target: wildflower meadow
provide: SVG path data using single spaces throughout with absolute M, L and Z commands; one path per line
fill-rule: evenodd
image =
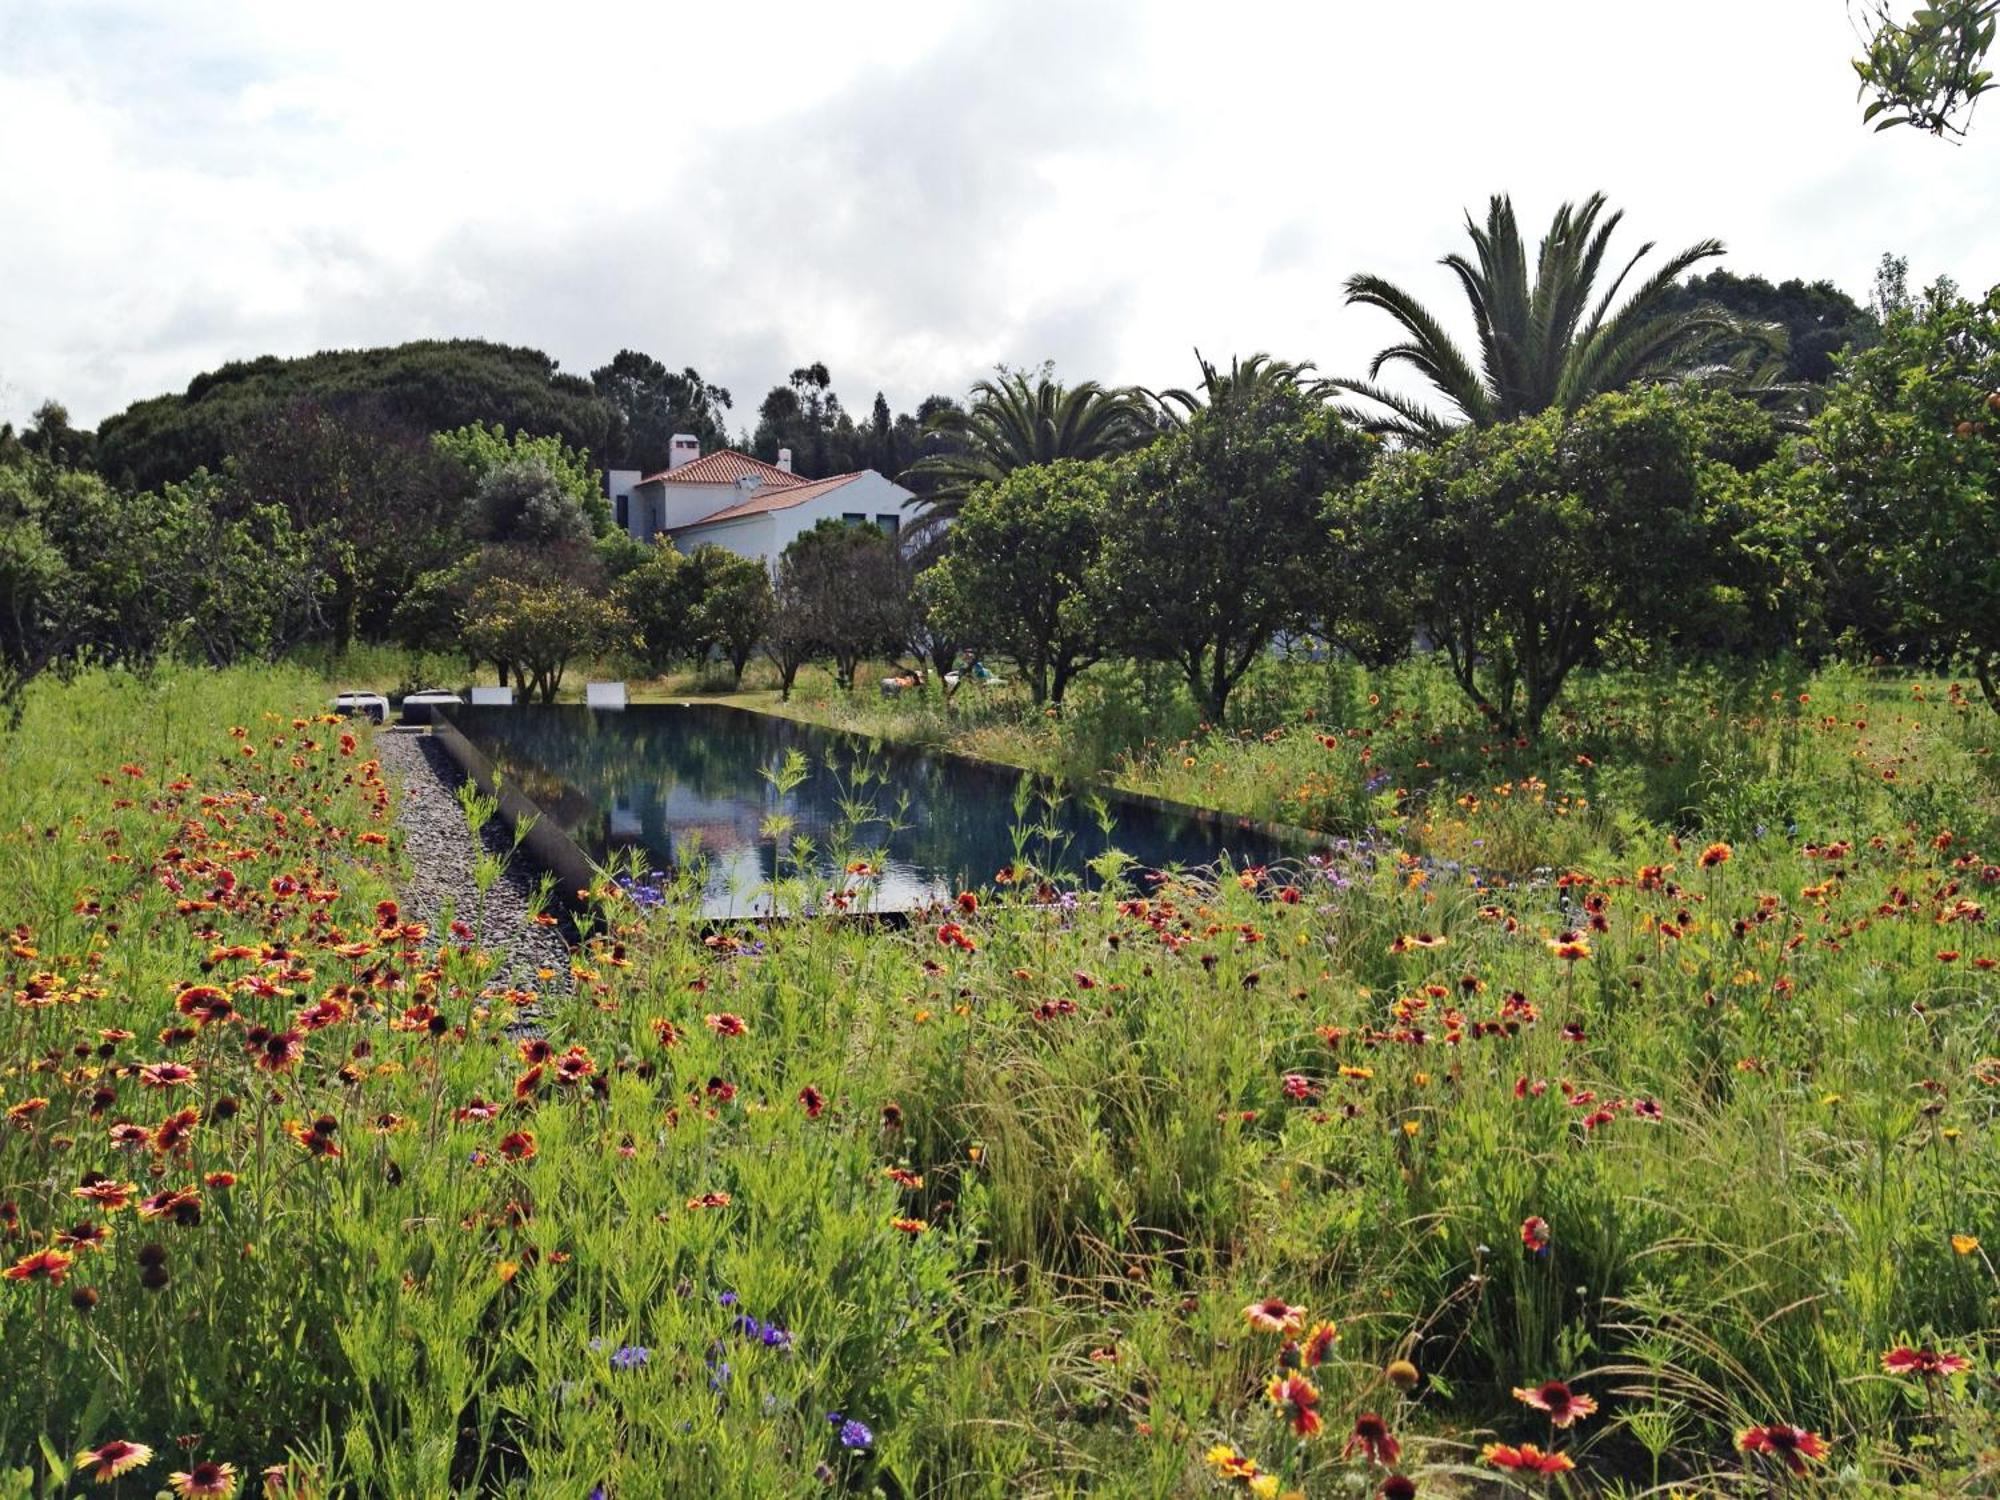
M 6 929 L 0 1135 L 0 1495 L 1319 1495 L 1991 1493 L 1995 1478 L 1997 970 L 1988 906 L 2000 893 L 1991 714 L 1946 683 L 1840 675 L 1722 698 L 1598 683 L 1532 752 L 1432 718 L 1415 677 L 1352 682 L 1277 736 L 1202 734 L 1154 749 L 1159 778 L 1343 788 L 1338 836 L 1289 865 L 1139 877 L 1110 860 L 1077 875 L 1013 866 L 904 926 L 846 918 L 718 929 L 606 879 L 578 903 L 551 889 L 532 921 L 567 924 L 572 966 L 503 988 L 458 915 L 428 926 L 401 910 L 395 804 L 367 726 L 320 717 L 321 683 L 296 667 L 94 675 L 38 686 L 0 752 L 0 925 Z M 865 829 L 843 890 L 866 908 Z

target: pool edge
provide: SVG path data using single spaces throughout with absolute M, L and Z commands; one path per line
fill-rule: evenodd
M 520 846 L 556 876 L 562 901 L 573 911 L 585 902 L 598 881 L 599 867 L 558 823 L 525 794 L 503 780 L 492 763 L 451 720 L 446 709 L 435 710 L 430 730 L 453 760 L 481 792 L 497 798 L 500 811 L 519 838 Z

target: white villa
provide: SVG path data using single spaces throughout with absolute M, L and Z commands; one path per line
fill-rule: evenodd
M 899 532 L 911 492 L 872 469 L 813 481 L 793 474 L 791 449 L 780 449 L 775 466 L 729 448 L 701 455 L 697 438 L 685 434 L 672 437 L 668 469 L 642 477 L 640 470 L 608 470 L 606 478 L 616 520 L 635 540 L 648 541 L 665 532 L 683 553 L 710 542 L 739 555 L 761 559 L 774 570 L 786 545 L 828 517 L 852 524 L 873 524 L 892 535 Z

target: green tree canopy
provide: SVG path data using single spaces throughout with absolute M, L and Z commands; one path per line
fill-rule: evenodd
M 921 585 L 929 613 L 942 634 L 1012 658 L 1020 665 L 1035 702 L 1060 705 L 1073 676 L 1101 656 L 1108 632 L 1087 584 L 1099 552 L 1104 513 L 1115 476 L 1108 461 L 1059 460 L 1051 464 L 1023 467 L 970 493 L 950 531 L 943 557 L 921 576 Z
M 647 559 L 619 580 L 618 595 L 621 606 L 632 622 L 640 656 L 656 672 L 694 653 L 693 624 L 698 579 L 670 540 L 662 536 L 649 545 Z
M 1831 519 L 1830 565 L 1868 579 L 1872 593 L 1894 609 L 1902 635 L 1917 653 L 1938 666 L 1962 665 L 1976 677 L 1989 703 L 2000 713 L 2000 286 L 1976 303 L 1938 286 L 1889 318 L 1880 344 L 1857 355 L 1832 389 L 1811 433 Z
M 1878 0 L 1869 7 L 1864 55 L 1852 62 L 1860 81 L 1859 97 L 1872 98 L 1863 114 L 1864 123 L 1874 121 L 1877 132 L 1905 124 L 1939 136 L 1964 136 L 1978 99 L 1993 88 L 1993 72 L 1985 66 L 2000 20 L 2000 0 L 1924 0 L 1906 20 L 1900 20 L 1886 0 Z
M 1752 333 L 1741 337 L 1719 336 L 1709 351 L 1713 360 L 1745 364 L 1753 369 L 1768 360 L 1774 380 L 1793 384 L 1824 385 L 1835 376 L 1835 357 L 1851 348 L 1866 346 L 1879 335 L 1879 323 L 1869 311 L 1829 281 L 1805 282 L 1797 277 L 1775 284 L 1758 275 L 1741 276 L 1719 267 L 1678 284 L 1661 297 L 1660 308 L 1665 314 L 1683 314 L 1713 307 L 1753 328 L 1766 327 L 1783 330 L 1782 341 Z
M 326 608 L 325 631 L 339 652 L 360 635 L 381 631 L 404 588 L 421 572 L 446 564 L 462 545 L 463 474 L 456 461 L 398 425 L 371 420 L 367 412 L 345 414 L 307 402 L 265 414 L 241 436 L 229 467 L 232 504 L 240 510 L 269 504 L 282 509 L 306 548 L 304 566 Z
M 568 580 L 532 581 L 503 578 L 494 580 L 474 597 L 464 620 L 465 647 L 476 657 L 494 660 L 513 671 L 529 697 L 552 703 L 570 663 L 629 645 L 632 625 L 619 609 L 596 590 Z
M 602 473 L 587 454 L 571 447 L 555 435 L 535 435 L 518 429 L 510 436 L 501 424 L 472 424 L 432 436 L 433 447 L 458 464 L 464 475 L 467 493 L 476 493 L 491 473 L 507 464 L 536 464 L 585 517 L 592 535 L 606 536 L 613 524 L 611 508 L 604 488 Z
M 1328 511 L 1340 553 L 1362 595 L 1407 603 L 1430 644 L 1443 654 L 1466 697 L 1504 734 L 1534 737 L 1570 673 L 1616 638 L 1653 644 L 1738 607 L 1754 567 L 1744 548 L 1756 516 L 1744 475 L 1772 458 L 1777 444 L 1768 417 L 1732 398 L 1657 387 L 1597 397 L 1574 413 L 1554 409 L 1508 423 L 1462 430 L 1436 447 L 1390 454 L 1364 484 L 1333 496 Z
M 719 651 L 732 668 L 733 681 L 737 687 L 769 621 L 773 600 L 770 574 L 762 560 L 739 556 L 713 543 L 699 546 L 687 556 L 685 566 L 694 577 L 690 592 L 694 601 L 687 627 L 698 656 L 705 658 L 712 650 Z
M 625 348 L 604 366 L 590 372 L 591 387 L 620 414 L 622 428 L 604 459 L 606 466 L 633 467 L 649 474 L 668 467 L 671 437 L 684 433 L 696 436 L 705 451 L 726 443 L 725 416 L 732 404 L 731 392 L 707 381 L 690 366 L 675 374 L 656 358 Z
M 30 424 L 20 435 L 19 442 L 24 450 L 59 467 L 92 467 L 94 462 L 95 439 L 93 434 L 74 428 L 65 405 L 53 400 L 46 400 L 36 409 Z
M 102 663 L 142 663 L 169 648 L 217 665 L 289 646 L 308 627 L 318 605 L 302 544 L 281 507 L 235 505 L 222 479 L 204 473 L 141 497 L 120 496 L 97 476 L 31 457 L 0 465 L 0 707 L 39 673 L 86 657 Z
M 306 403 L 345 419 L 418 439 L 475 424 L 500 424 L 505 431 L 556 436 L 571 448 L 593 456 L 610 450 L 624 419 L 584 378 L 559 372 L 554 360 L 539 351 L 474 340 L 417 341 L 387 348 L 329 351 L 287 360 L 271 356 L 226 365 L 195 378 L 184 393 L 143 400 L 100 424 L 96 464 L 114 483 L 137 490 L 184 478 L 202 466 L 218 471 L 252 434 L 284 412 Z
M 800 612 L 803 636 L 834 661 L 837 679 L 844 690 L 851 690 L 860 663 L 870 657 L 899 651 L 906 639 L 910 604 L 910 582 L 907 568 L 894 540 L 872 526 L 848 524 L 828 517 L 790 542 L 780 559 L 778 592 L 785 605 Z
M 594 539 L 590 515 L 544 460 L 535 457 L 504 461 L 483 475 L 473 501 L 480 536 L 491 541 L 539 546 L 585 546 Z
M 1325 493 L 1358 480 L 1367 467 L 1375 444 L 1290 381 L 1263 381 L 1210 391 L 1209 405 L 1196 409 L 1182 427 L 1131 458 L 1105 505 L 1102 548 L 1092 581 L 1113 637 L 1138 654 L 1178 664 L 1195 699 L 1215 724 L 1224 723 L 1229 696 L 1246 671 L 1281 633 L 1307 630 L 1329 607 L 1327 580 L 1336 564 L 1320 514 Z

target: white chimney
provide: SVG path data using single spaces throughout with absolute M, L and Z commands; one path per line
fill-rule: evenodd
M 669 471 L 675 470 L 697 459 L 700 455 L 699 441 L 695 436 L 687 434 L 676 434 L 670 439 Z
M 788 474 L 792 473 L 793 454 L 791 449 L 787 447 L 778 449 L 776 467 L 783 472 Z

